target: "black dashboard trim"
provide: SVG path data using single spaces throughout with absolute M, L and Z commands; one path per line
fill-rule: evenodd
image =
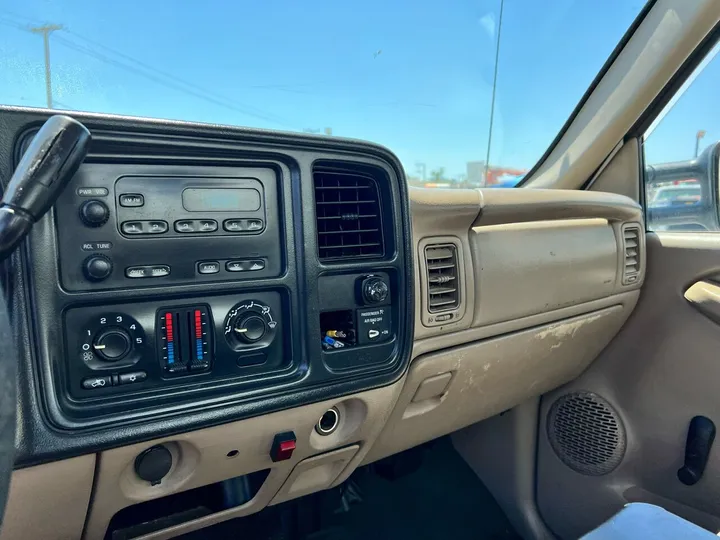
M 400 313 L 394 361 L 383 369 L 369 373 L 358 370 L 323 386 L 277 392 L 258 398 L 203 401 L 201 410 L 178 412 L 177 406 L 155 412 L 152 420 L 120 422 L 116 425 L 86 426 L 79 430 L 52 421 L 53 414 L 37 383 L 47 374 L 36 377 L 37 366 L 42 365 L 32 344 L 40 340 L 29 307 L 36 303 L 51 302 L 45 293 L 31 294 L 32 248 L 29 242 L 5 264 L 4 275 L 9 278 L 3 284 L 10 301 L 13 329 L 22 357 L 18 378 L 19 389 L 16 467 L 22 467 L 212 426 L 391 384 L 400 378 L 408 366 L 412 345 L 414 316 L 413 261 L 408 191 L 402 167 L 397 157 L 384 147 L 363 141 L 215 125 L 133 118 L 98 114 L 70 113 L 88 126 L 94 137 L 89 161 L 119 159 L 125 164 L 131 156 L 121 155 L 129 149 L 137 150 L 132 159 L 142 163 L 169 159 L 180 164 L 225 164 L 229 162 L 261 160 L 280 161 L 287 169 L 294 201 L 300 193 L 307 202 L 307 189 L 312 190 L 312 183 L 298 180 L 312 174 L 312 163 L 318 160 L 350 161 L 383 168 L 391 180 L 394 199 L 397 249 L 382 261 L 365 261 L 353 264 L 318 265 L 310 274 L 302 261 L 315 252 L 314 235 L 308 235 L 307 208 L 297 208 L 291 213 L 294 225 L 305 228 L 306 246 L 296 242 L 287 246 L 288 260 L 294 260 L 297 273 L 294 282 L 290 273 L 258 283 L 257 287 L 278 286 L 296 287 L 295 298 L 309 297 L 321 272 L 364 271 L 400 264 L 403 270 L 403 308 Z M 18 144 L 24 134 L 38 127 L 54 111 L 14 107 L 0 107 L 0 178 L 7 180 L 19 155 Z M 201 291 L 196 284 L 174 288 L 175 295 Z M 202 285 L 203 294 L 209 291 L 221 292 L 227 282 Z M 125 292 L 93 292 L 95 303 Z M 54 216 L 48 214 L 37 228 L 52 226 Z M 302 321 L 300 331 L 307 333 L 309 322 L 307 317 L 298 317 Z M 84 294 L 55 291 L 80 299 Z M 303 354 L 315 355 L 319 349 L 308 348 Z M 164 152 L 146 150 L 161 145 Z M 189 148 L 206 150 L 193 155 Z M 148 294 L 154 288 L 145 288 L 141 294 Z M 43 248 L 54 249 L 54 244 Z

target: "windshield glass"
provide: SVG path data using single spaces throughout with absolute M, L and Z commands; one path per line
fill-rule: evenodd
M 643 0 L 584 1 L 580 0 L 452 0 L 448 2 L 370 0 L 363 2 L 273 0 L 180 2 L 173 0 L 107 2 L 27 0 L 21 3 L 0 0 L 0 104 L 36 106 L 278 129 L 366 139 L 386 145 L 399 156 L 411 184 L 430 187 L 515 186 L 546 149 L 642 6 Z

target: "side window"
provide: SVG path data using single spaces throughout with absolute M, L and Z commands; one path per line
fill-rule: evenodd
M 645 193 L 647 224 L 648 230 L 683 232 L 720 231 L 720 223 L 718 219 L 718 176 L 720 153 L 720 109 L 717 105 L 717 89 L 720 84 L 720 58 L 715 57 L 720 46 L 716 46 L 678 91 L 645 134 L 643 143 L 645 162 Z

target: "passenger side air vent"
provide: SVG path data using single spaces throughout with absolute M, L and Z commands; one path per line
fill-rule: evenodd
M 635 224 L 632 224 L 623 226 L 623 245 L 624 255 L 622 279 L 623 285 L 629 285 L 637 282 L 640 276 L 641 267 L 641 240 L 640 236 L 641 232 L 639 226 Z
M 384 249 L 379 190 L 376 180 L 369 174 L 359 171 L 328 168 L 319 168 L 314 171 L 315 198 L 317 227 L 318 257 L 322 261 L 376 257 L 384 256 Z
M 459 286 L 457 256 L 456 246 L 451 244 L 428 245 L 425 249 L 425 255 L 427 272 L 428 296 L 427 301 L 428 311 L 434 313 L 451 310 L 459 307 Z

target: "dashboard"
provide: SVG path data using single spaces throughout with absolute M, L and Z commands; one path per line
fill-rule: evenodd
M 383 146 L 348 139 L 78 113 L 93 135 L 89 154 L 52 210 L 35 226 L 23 247 L 6 263 L 2 280 L 20 353 L 16 465 L 1 540 L 27 537 L 100 539 L 116 533 L 133 538 L 146 518 L 146 504 L 159 500 L 163 508 L 193 500 L 194 489 L 215 500 L 230 481 L 254 486 L 245 503 L 208 509 L 171 524 L 159 515 L 157 528 L 141 538 L 170 538 L 343 483 L 356 468 L 441 436 L 457 432 L 577 378 L 616 335 L 636 305 L 646 270 L 642 208 L 625 196 L 585 191 L 514 189 L 409 189 L 399 160 Z M 0 178 L 8 178 L 48 111 L 0 108 Z M 36 521 L 32 508 L 49 508 L 47 520 Z
M 129 443 L 149 429 L 156 435 L 239 418 L 385 384 L 398 378 L 407 366 L 411 348 L 413 295 L 407 189 L 395 156 L 374 145 L 304 138 L 301 145 L 291 136 L 254 141 L 209 140 L 201 135 L 158 134 L 148 125 L 139 131 L 126 121 L 116 129 L 98 128 L 86 122 L 93 135 L 90 153 L 52 210 L 35 228 L 23 256 L 13 262 L 21 267 L 27 299 L 16 310 L 29 320 L 25 336 L 27 359 L 23 386 L 35 389 L 35 399 L 23 400 L 25 427 L 36 436 L 22 438 L 17 462 L 24 464 L 71 455 L 87 448 Z M 16 162 L 35 134 L 31 127 L 17 138 L 13 151 Z

